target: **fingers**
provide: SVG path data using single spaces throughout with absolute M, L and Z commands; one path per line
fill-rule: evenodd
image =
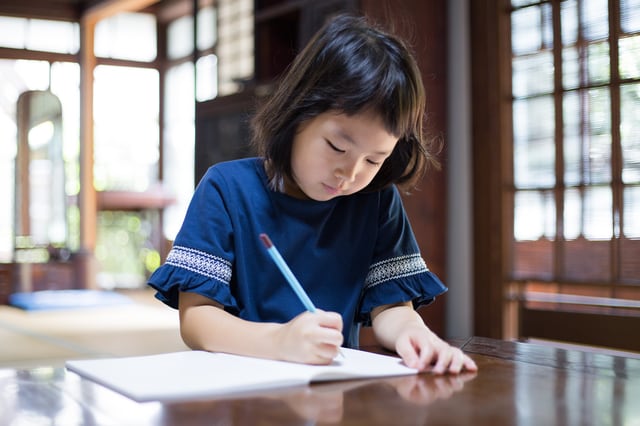
M 437 360 L 432 370 L 433 373 L 438 374 L 442 374 L 449 373 L 458 374 L 464 371 L 477 371 L 477 366 L 473 360 L 458 348 L 449 346 L 438 355 Z
M 422 370 L 426 368 L 431 362 L 433 355 L 433 349 L 431 345 L 415 345 L 410 342 L 406 344 L 399 343 L 396 348 L 396 351 L 403 360 L 405 364 L 411 368 Z
M 342 327 L 342 317 L 337 313 L 318 310 L 314 313 L 306 312 L 293 319 L 287 327 L 291 330 L 288 334 L 288 346 L 296 351 L 295 361 L 312 364 L 328 364 L 336 357 L 343 342 Z
M 438 338 L 431 338 L 427 337 L 413 336 L 413 338 L 397 342 L 396 352 L 400 355 L 407 366 L 421 370 L 428 370 L 435 374 L 445 374 L 447 373 L 458 374 L 464 371 L 477 371 L 477 366 L 475 362 L 458 348 L 452 346 Z
M 329 312 L 321 310 L 317 310 L 313 315 L 316 315 L 316 319 L 317 319 L 320 326 L 337 330 L 341 332 L 343 327 L 342 316 L 335 312 Z
M 469 371 L 475 372 L 478 371 L 478 367 L 476 363 L 469 356 L 465 355 L 465 358 L 463 363 L 464 369 L 464 370 Z
M 457 374 L 462 370 L 463 360 L 464 355 L 461 350 L 457 348 L 450 347 L 441 351 L 433 368 L 432 372 L 436 374 L 442 374 L 449 372 Z

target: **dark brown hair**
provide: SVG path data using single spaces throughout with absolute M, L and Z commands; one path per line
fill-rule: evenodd
M 399 138 L 394 150 L 371 182 L 363 191 L 375 191 L 394 183 L 406 190 L 414 185 L 429 165 L 437 166 L 438 162 L 427 148 L 423 127 L 425 108 L 425 94 L 419 70 L 411 52 L 402 40 L 369 23 L 364 17 L 340 15 L 330 20 L 318 31 L 285 72 L 275 90 L 261 106 L 252 120 L 253 143 L 259 153 L 268 162 L 272 185 L 284 177 L 291 178 L 291 148 L 294 136 L 300 124 L 330 110 L 351 115 L 370 110 L 382 117 L 386 130 Z

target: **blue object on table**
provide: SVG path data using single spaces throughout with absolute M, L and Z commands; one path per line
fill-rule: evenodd
M 14 293 L 9 296 L 9 305 L 29 311 L 42 310 L 54 310 L 113 306 L 130 304 L 134 302 L 124 295 L 112 291 L 102 290 L 78 290 L 50 290 Z

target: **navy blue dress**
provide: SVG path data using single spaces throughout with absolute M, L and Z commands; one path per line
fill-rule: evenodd
M 177 309 L 179 292 L 194 292 L 219 302 L 229 312 L 248 321 L 284 323 L 301 313 L 304 307 L 268 254 L 259 237 L 260 233 L 267 233 L 317 308 L 341 313 L 344 324 L 343 333 L 347 346 L 357 346 L 358 325 L 370 323 L 370 310 L 380 305 L 413 300 L 415 307 L 430 302 L 447 289 L 438 278 L 427 269 L 406 216 L 398 190 L 393 186 L 378 192 L 338 197 L 328 201 L 300 200 L 270 189 L 262 158 L 250 158 L 217 164 L 209 169 L 196 188 L 184 221 L 165 263 L 152 274 L 148 284 L 157 290 L 156 298 Z

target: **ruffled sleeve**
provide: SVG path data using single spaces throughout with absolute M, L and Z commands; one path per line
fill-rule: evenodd
M 415 308 L 430 303 L 438 296 L 448 290 L 436 275 L 431 272 L 423 259 L 404 209 L 399 192 L 393 187 L 381 192 L 379 216 L 379 231 L 374 254 L 374 259 L 369 269 L 365 282 L 358 314 L 358 321 L 366 325 L 370 324 L 370 314 L 373 308 L 381 305 L 412 301 Z
M 359 321 L 366 325 L 370 325 L 370 314 L 373 308 L 386 304 L 412 301 L 414 308 L 428 304 L 434 301 L 436 297 L 447 291 L 447 288 L 436 275 L 426 269 L 413 275 L 387 280 L 375 286 L 366 288 L 359 312 Z
M 210 168 L 197 187 L 190 203 L 182 226 L 164 264 L 157 269 L 148 280 L 148 284 L 157 291 L 156 296 L 161 301 L 174 308 L 178 307 L 179 292 L 194 292 L 215 300 L 231 311 L 237 311 L 237 304 L 231 292 L 232 268 L 234 260 L 233 232 L 224 194 L 224 179 L 217 170 Z

